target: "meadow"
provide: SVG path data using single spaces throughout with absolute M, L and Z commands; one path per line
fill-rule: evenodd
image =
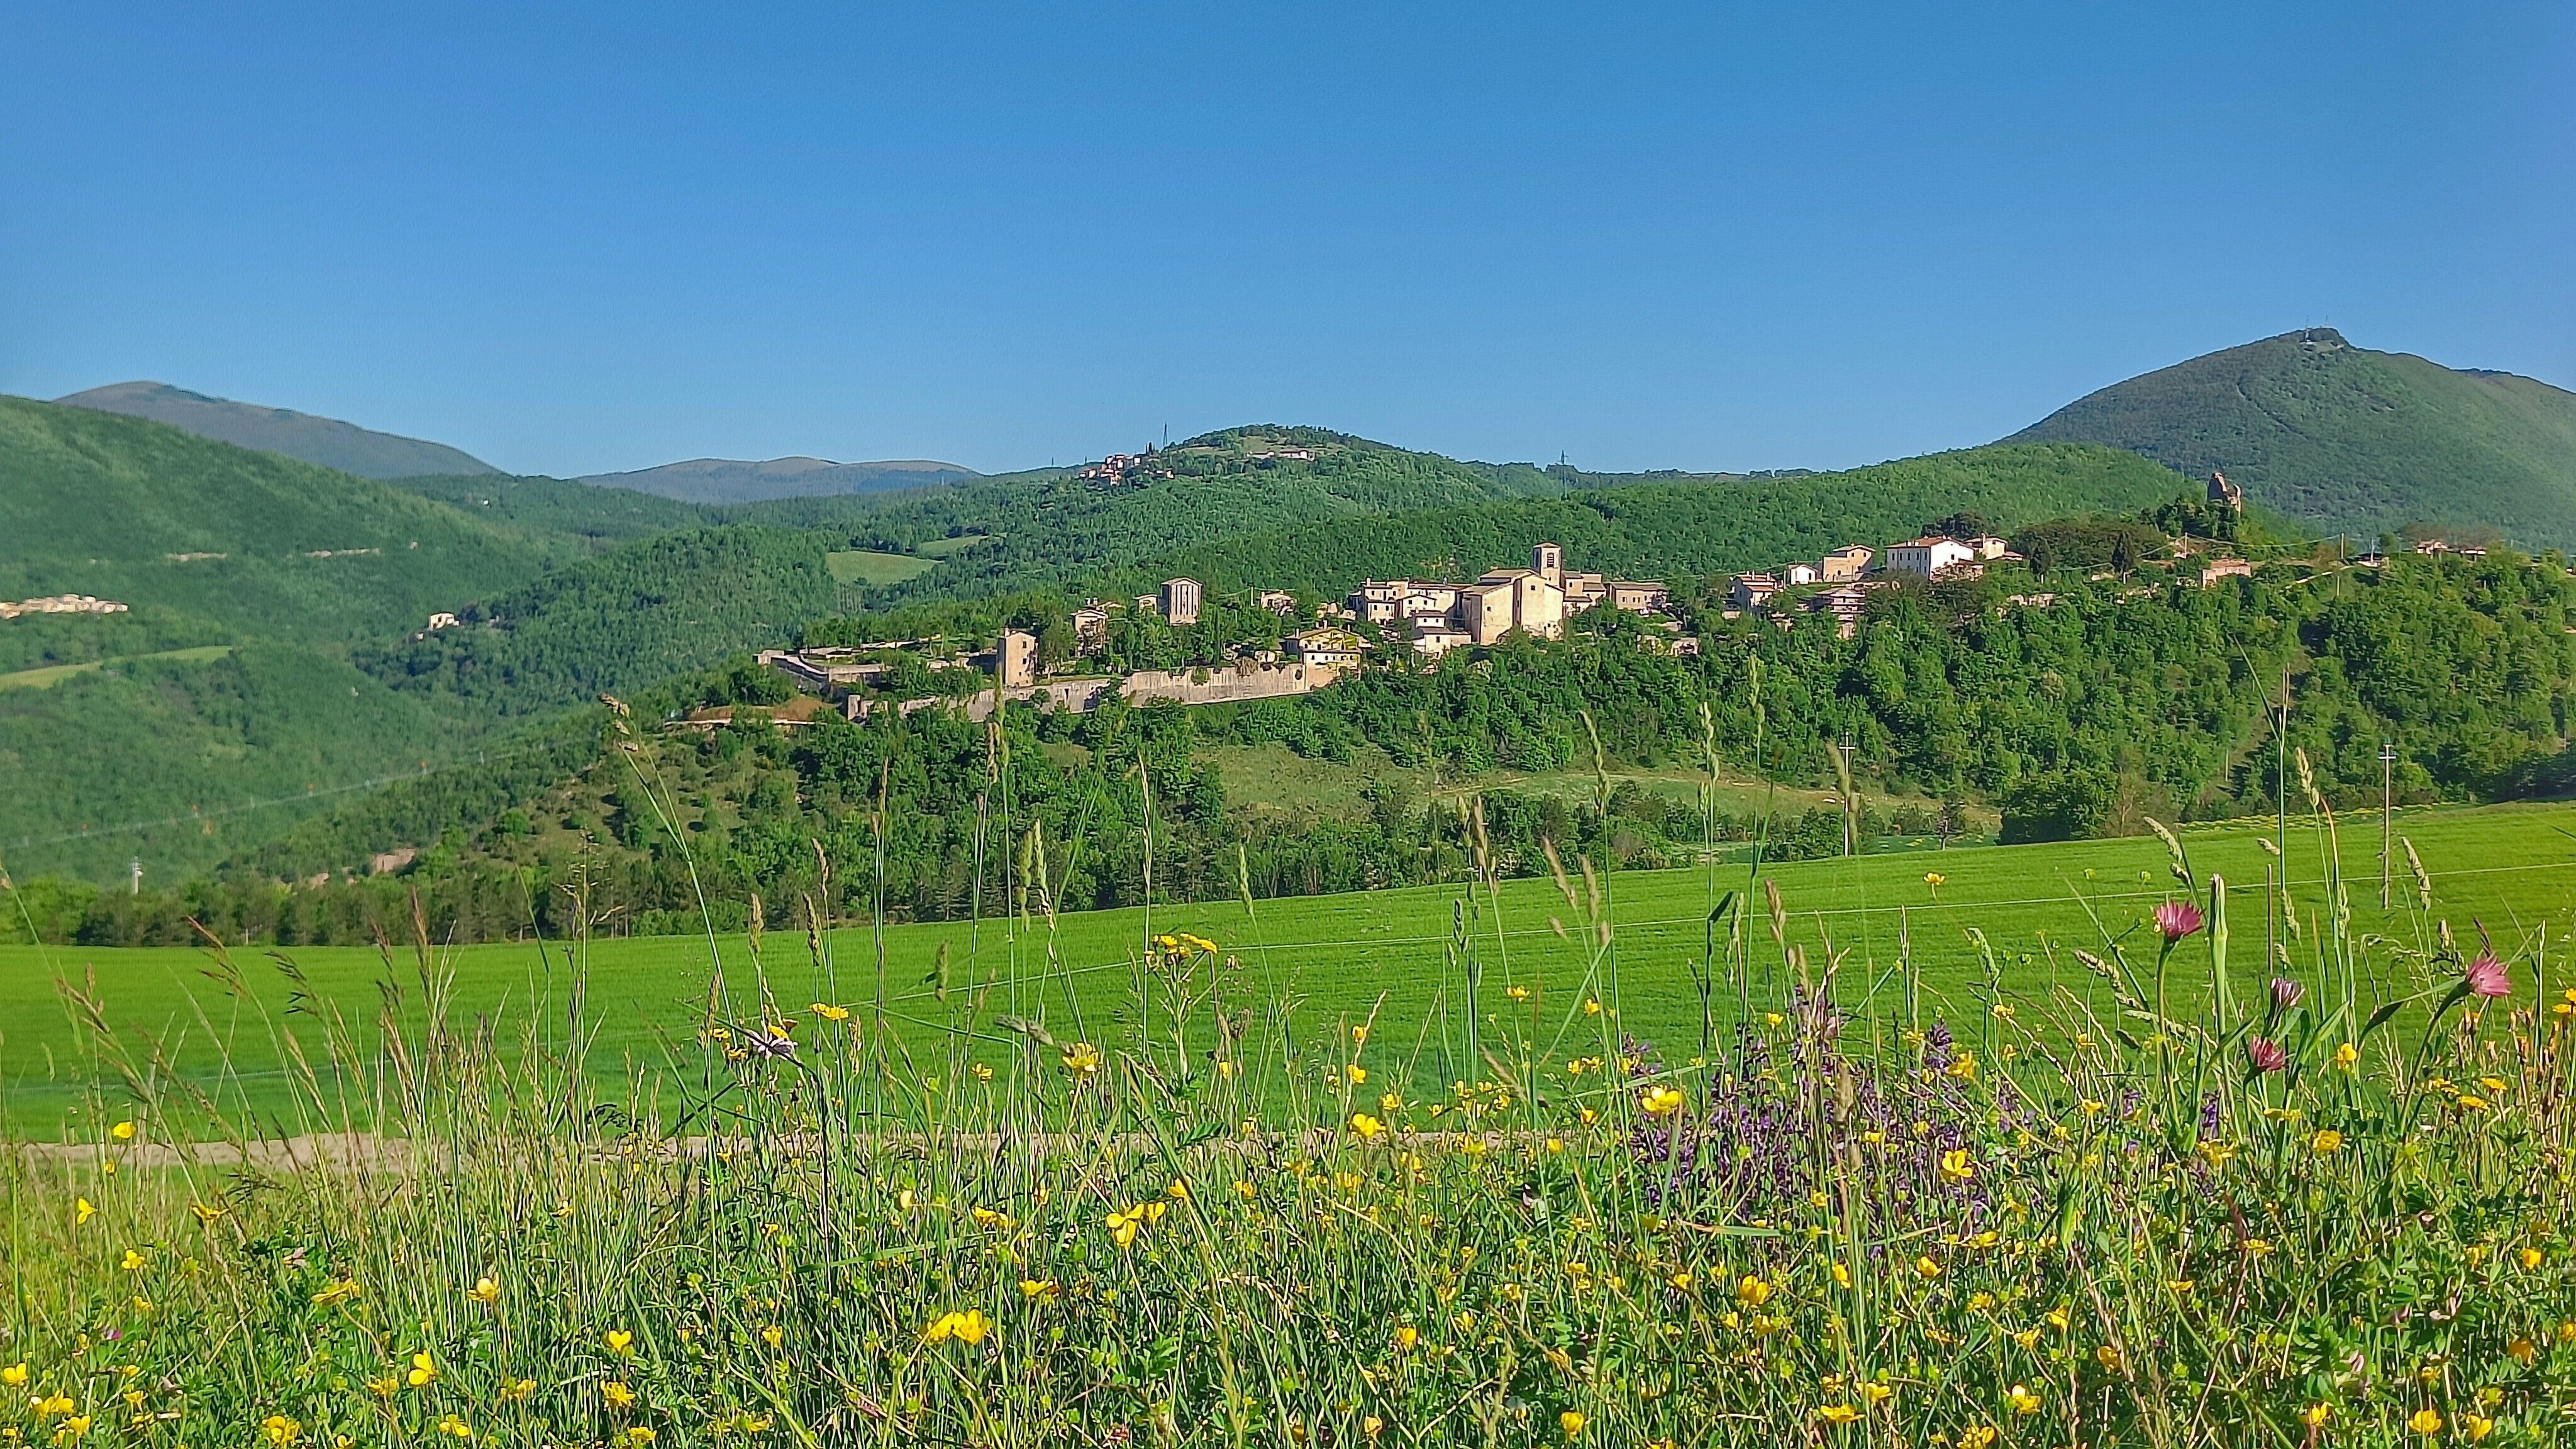
M 618 938 L 442 947 L 241 949 L 223 972 L 200 950 L 0 946 L 0 1112 L 23 1133 L 78 1132 L 90 1086 L 76 1066 L 81 1028 L 54 983 L 71 980 L 123 1037 L 155 1042 L 163 1067 L 240 1112 L 275 1115 L 293 1099 L 276 1032 L 330 1015 L 370 1022 L 385 1010 L 415 1025 L 433 1005 L 502 1025 L 558 1016 L 579 990 L 590 1066 L 609 1096 L 666 1067 L 709 1011 L 828 1003 L 881 1019 L 889 1041 L 942 1069 L 1006 1065 L 1019 1045 L 1008 1019 L 1108 1045 L 1164 1034 L 1172 1025 L 1145 972 L 1154 937 L 1183 932 L 1220 945 L 1215 991 L 1235 1006 L 1274 1009 L 1291 1051 L 1354 1022 L 1374 1021 L 1402 1086 L 1435 1091 L 1466 1075 L 1469 966 L 1483 1017 L 1509 1010 L 1544 1028 L 1552 1060 L 1576 1049 L 1581 1008 L 1595 1002 L 1624 1033 L 1688 1058 L 1723 1042 L 1750 998 L 1702 966 L 1731 933 L 1767 934 L 1768 888 L 1777 888 L 1785 945 L 1837 964 L 1839 997 L 1864 1022 L 1956 1017 L 1997 969 L 2011 989 L 2102 1006 L 2110 985 L 2072 954 L 2135 938 L 2170 890 L 2165 849 L 2153 836 L 2026 846 L 1918 850 L 1765 866 L 1757 887 L 1746 863 L 1616 874 L 1589 886 L 1577 875 L 1312 897 L 1011 917 L 996 903 L 987 919 L 804 932 Z M 2409 845 L 2455 930 L 2533 949 L 2576 924 L 2576 805 L 2399 811 L 2388 908 L 2381 909 L 2378 816 L 2353 816 L 2336 829 L 2357 936 L 2411 940 L 2420 910 Z M 2274 821 L 2185 830 L 2196 870 L 2226 878 L 2252 959 L 2314 951 L 2328 831 L 2316 817 L 2292 817 L 2285 838 L 2286 885 L 2302 899 L 2296 924 L 2265 908 Z M 2373 989 L 2401 995 L 2420 986 L 2391 961 Z M 1776 995 L 1783 984 L 1756 959 L 1744 992 Z

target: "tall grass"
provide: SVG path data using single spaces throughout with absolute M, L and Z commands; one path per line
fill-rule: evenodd
M 215 1005 L 296 1073 L 295 1110 L 257 1120 L 110 1022 L 93 983 L 64 984 L 88 1043 L 90 1133 L 2 1158 L 9 1302 L 0 1320 L 0 1442 L 72 1444 L 1507 1444 L 2194 1445 L 2555 1441 L 2576 1430 L 2576 1263 L 2570 1253 L 2570 992 L 2550 995 L 2546 931 L 2499 945 L 2452 932 L 2421 875 L 2412 938 L 2353 938 L 2338 879 L 2286 907 L 2278 952 L 2249 972 L 2225 883 L 2196 878 L 2174 842 L 2175 897 L 2155 927 L 2106 920 L 2073 985 L 2024 983 L 1993 960 L 1972 1018 L 1921 1021 L 1923 995 L 1839 954 L 1791 946 L 1777 886 L 1711 933 L 1700 992 L 1710 1045 L 1624 1037 L 1603 881 L 1559 864 L 1560 928 L 1587 985 L 1551 995 L 1479 949 L 1501 899 L 1481 882 L 1463 893 L 1456 955 L 1467 981 L 1429 1017 L 1300 1027 L 1289 1002 L 1250 996 L 1226 946 L 1176 934 L 1137 943 L 1129 1005 L 1110 1020 L 1004 1016 L 1009 1055 L 921 1057 L 878 1021 L 867 984 L 817 1003 L 774 997 L 758 931 L 655 1068 L 599 1090 L 579 941 L 533 1012 L 505 1022 L 455 1014 L 438 950 L 387 957 L 382 1016 L 353 1021 L 315 996 L 265 1018 L 243 973 L 296 968 L 208 949 Z M 1387 1090 L 1437 1060 L 1456 1078 L 1436 1100 Z M 1043 848 L 1019 920 L 1045 942 Z

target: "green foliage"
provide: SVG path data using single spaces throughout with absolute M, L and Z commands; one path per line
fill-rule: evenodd
M 2576 395 L 2510 374 L 2452 371 L 2415 356 L 2356 349 L 2330 328 L 2295 332 L 2212 354 L 2125 381 L 2078 400 L 2015 436 L 2014 441 L 2084 441 L 2131 449 L 2199 479 L 2221 469 L 2257 503 L 2324 530 L 2350 531 L 2367 540 L 2414 520 L 2445 526 L 2490 525 L 2530 547 L 2576 544 Z
M 2062 570 L 2086 571 L 2103 567 L 2124 576 L 2136 571 L 2143 563 L 2165 556 L 2168 538 L 2157 526 L 2132 519 L 2104 518 L 2059 518 L 2025 526 L 2012 534 L 2011 547 L 2026 557 L 2032 575 L 2044 579 Z
M 803 620 L 830 613 L 837 595 L 819 539 L 813 534 L 733 526 L 660 535 L 555 571 L 530 584 L 460 610 L 461 626 L 359 653 L 360 666 L 402 693 L 437 697 L 481 716 L 522 717 L 584 702 L 601 694 L 631 692 L 745 649 L 784 643 Z
M 500 519 L 530 530 L 575 537 L 601 548 L 662 532 L 712 525 L 724 521 L 721 510 L 627 489 L 598 486 L 542 476 L 470 475 L 409 477 L 392 480 L 390 486 L 440 501 L 472 516 Z
M 2127 512 L 2172 496 L 2180 481 L 2170 471 L 2114 450 L 2071 445 L 1997 445 L 1828 474 L 1750 481 L 1634 484 L 1551 498 L 1339 521 L 1326 530 L 1298 528 L 1207 544 L 1160 559 L 1151 571 L 1190 574 L 1225 588 L 1283 588 L 1336 597 L 1367 577 L 1414 576 L 1468 578 L 1497 564 L 1525 565 L 1532 545 L 1549 540 L 1564 544 L 1569 566 L 1643 578 L 1772 567 L 1854 542 L 1880 546 L 1912 536 L 1927 519 L 1967 507 L 2008 524 L 2061 514 L 2070 506 Z

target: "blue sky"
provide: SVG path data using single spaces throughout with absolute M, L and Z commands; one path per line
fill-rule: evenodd
M 2561 4 L 1517 6 L 470 6 L 0 4 L 0 391 L 43 396 L 140 376 L 450 442 L 517 472 L 589 473 L 696 456 L 944 457 L 987 470 L 1065 461 L 1242 421 L 1311 422 L 1468 457 L 1572 460 L 1592 468 L 1837 466 L 1990 440 L 2097 386 L 2200 352 L 2327 320 L 2361 344 L 2576 384 L 2576 13 Z

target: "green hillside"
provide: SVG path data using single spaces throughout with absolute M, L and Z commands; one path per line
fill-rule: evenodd
M 445 503 L 475 516 L 502 520 L 525 528 L 577 538 L 601 548 L 672 530 L 710 525 L 722 521 L 721 510 L 622 488 L 595 485 L 541 476 L 453 475 L 393 479 L 391 486 Z
M 334 802 L 343 787 L 450 761 L 463 746 L 427 703 L 389 689 L 346 665 L 293 645 L 246 640 L 223 653 L 211 646 L 170 654 L 120 658 L 58 678 L 47 687 L 0 690 L 0 845 L 0 861 L 21 876 L 42 872 L 111 879 L 122 874 L 130 857 L 144 860 L 149 880 L 204 869 Z
M 2008 441 L 2086 441 L 2132 450 L 2199 478 L 2222 469 L 2252 500 L 2321 528 L 2370 536 L 2418 522 L 2458 529 L 2484 525 L 2530 547 L 2576 546 L 2576 394 L 2511 374 L 2450 370 L 2419 357 L 2354 347 L 2330 328 L 2290 333 L 2191 360 L 2107 387 L 2059 410 Z
M 1005 475 L 888 498 L 808 498 L 741 506 L 729 515 L 747 521 L 835 530 L 860 549 L 939 554 L 940 567 L 881 593 L 879 602 L 1062 581 L 1099 566 L 1127 563 L 1258 531 L 1397 511 L 1447 507 L 1564 492 L 1568 481 L 1530 465 L 1468 463 L 1320 429 L 1264 425 L 1209 433 L 1146 456 L 1122 476 L 1083 478 L 1065 470 Z
M 298 459 L 362 477 L 384 479 L 424 474 L 496 474 L 500 471 L 462 451 L 445 445 L 376 431 L 334 419 L 213 397 L 150 381 L 135 381 L 92 389 L 57 399 L 58 404 L 151 419 L 209 439 Z
M 207 440 L 162 423 L 0 396 L 0 599 L 71 592 L 177 609 L 275 638 L 340 643 L 418 627 L 428 614 L 522 583 L 543 570 L 552 545 L 527 530 L 473 518 L 441 503 L 314 465 Z
M 591 701 L 603 692 L 624 694 L 737 652 L 787 642 L 798 623 L 832 612 L 839 597 L 819 534 L 740 526 L 663 534 L 554 571 L 525 586 L 460 608 L 461 625 L 359 652 L 360 667 L 409 697 L 433 698 L 473 719 L 527 716 Z
M 1776 566 L 1855 541 L 1881 548 L 1957 511 L 1979 511 L 2000 529 L 2041 518 L 2094 511 L 2128 512 L 2171 498 L 2191 482 L 2147 460 L 2109 448 L 2060 444 L 2004 444 L 1898 461 L 1844 472 L 1746 481 L 1629 484 L 1564 495 L 1335 521 L 1324 538 L 1313 528 L 1280 529 L 1185 549 L 1155 559 L 1138 576 L 1183 572 L 1222 587 L 1302 588 L 1334 596 L 1367 577 L 1420 576 L 1462 578 L 1499 564 L 1525 562 L 1530 545 L 1547 539 L 1565 544 L 1569 566 L 1651 578 Z

